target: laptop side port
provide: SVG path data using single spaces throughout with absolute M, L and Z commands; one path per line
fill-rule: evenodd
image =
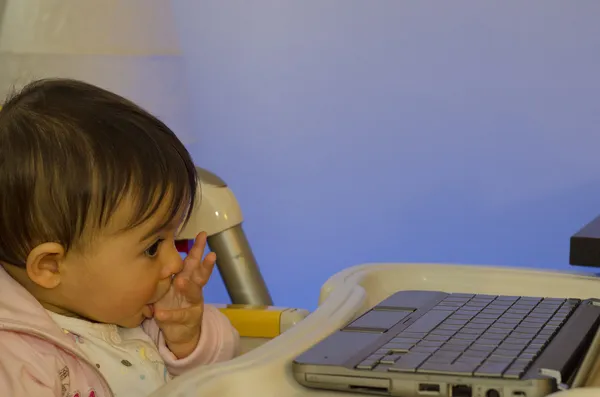
M 421 395 L 427 395 L 432 396 L 439 395 L 441 390 L 441 388 L 439 384 L 420 383 L 418 387 L 418 393 Z
M 359 385 L 349 385 L 349 390 L 353 391 L 372 394 L 378 394 L 389 395 L 390 390 L 388 389 L 390 388 L 382 387 L 365 386 Z
M 452 385 L 450 388 L 450 396 L 453 397 L 472 397 L 472 387 L 468 385 Z
M 495 389 L 489 389 L 486 393 L 486 397 L 500 397 L 501 395 L 499 391 Z

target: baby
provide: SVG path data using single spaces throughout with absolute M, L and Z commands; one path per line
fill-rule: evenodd
M 35 81 L 9 98 L 0 111 L 0 395 L 9 397 L 126 397 L 147 396 L 171 379 L 191 368 L 230 359 L 236 354 L 240 337 L 223 314 L 203 302 L 202 291 L 213 269 L 216 258 L 212 252 L 202 258 L 207 236 L 202 232 L 183 262 L 174 244 L 176 234 L 188 219 L 196 198 L 197 175 L 189 153 L 171 130 L 155 117 L 122 97 L 89 84 L 67 79 Z

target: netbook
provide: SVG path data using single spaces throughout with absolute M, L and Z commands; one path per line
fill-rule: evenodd
M 427 291 L 402 291 L 394 294 L 296 358 L 293 363 L 294 376 L 302 385 L 312 388 L 347 391 L 371 394 L 410 397 L 436 396 L 443 397 L 541 397 L 556 391 L 580 386 L 586 379 L 598 351 L 600 314 L 600 301 L 593 299 L 588 300 L 513 296 L 499 296 Z

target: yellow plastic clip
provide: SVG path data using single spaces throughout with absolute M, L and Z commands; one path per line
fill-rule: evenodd
M 308 311 L 299 309 L 270 306 L 241 305 L 239 304 L 221 305 L 217 304 L 216 307 L 229 319 L 232 324 L 238 331 L 242 337 L 265 338 L 273 338 L 290 328 L 303 319 L 310 313 Z

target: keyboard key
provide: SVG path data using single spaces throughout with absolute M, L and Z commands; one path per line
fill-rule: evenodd
M 468 323 L 468 320 L 453 320 L 449 319 L 443 322 L 444 325 L 455 325 L 462 326 Z
M 393 365 L 392 364 L 388 364 L 380 363 L 376 365 L 371 371 L 376 372 L 388 372 L 389 368 Z
M 527 318 L 531 318 L 545 322 L 554 316 L 550 313 L 541 313 L 534 311 L 527 316 Z
M 480 363 L 486 360 L 489 356 L 491 352 L 475 351 L 470 350 L 466 350 L 460 357 L 461 362 L 463 360 L 473 360 L 477 359 Z
M 518 303 L 529 304 L 536 304 L 542 301 L 542 298 L 532 297 L 521 297 L 518 301 Z
M 532 354 L 536 356 L 540 353 L 541 349 L 539 349 L 527 347 L 521 354 Z
M 511 330 L 498 328 L 494 324 L 484 332 L 487 334 L 496 334 L 500 335 L 505 336 L 509 335 L 511 332 Z
M 463 363 L 475 366 L 476 367 L 480 365 L 485 359 L 486 357 L 465 356 L 463 353 L 455 362 L 456 363 Z
M 548 343 L 549 339 L 550 338 L 542 337 L 536 337 L 536 338 L 532 340 L 530 345 L 539 345 L 537 344 L 544 346 Z
M 469 322 L 469 325 L 474 324 L 482 324 L 488 326 L 492 324 L 496 321 L 495 319 L 491 319 L 483 318 L 476 317 Z
M 521 353 L 522 349 L 514 350 L 505 349 L 497 348 L 499 349 L 494 350 L 493 354 L 498 356 L 509 357 L 513 359 L 515 358 Z
M 458 332 L 462 327 L 463 326 L 455 325 L 450 325 L 441 324 L 433 331 L 441 330 Z
M 428 360 L 425 364 L 418 368 L 417 372 L 422 373 L 436 373 L 458 375 L 471 375 L 477 366 L 476 364 L 463 362 L 462 363 L 446 364 Z
M 483 319 L 491 319 L 495 320 L 499 318 L 500 316 L 496 314 L 489 314 L 484 311 L 485 312 L 483 312 L 476 316 L 476 318 Z
M 423 340 L 430 341 L 445 342 L 449 340 L 452 337 L 448 336 L 438 335 L 431 334 L 424 338 L 426 339 Z
M 561 304 L 565 302 L 567 300 L 563 298 L 544 298 L 543 301 L 545 303 L 554 303 Z
M 414 353 L 410 352 L 404 355 L 389 368 L 389 371 L 400 372 L 416 372 L 416 370 L 427 358 L 431 355 L 429 354 Z
M 476 344 L 477 342 L 477 345 L 493 346 L 497 346 L 501 343 L 502 339 L 498 338 L 497 339 L 483 338 L 484 337 L 477 339 Z
M 464 327 L 463 330 L 469 329 L 480 330 L 484 330 L 488 328 L 489 326 L 489 324 L 478 324 L 470 323 Z
M 444 344 L 440 349 L 440 350 L 447 351 L 461 352 L 465 351 L 468 347 L 468 345 L 458 345 Z
M 460 297 L 452 295 L 443 300 L 446 301 L 460 302 L 464 303 L 468 302 L 470 298 Z
M 417 344 L 417 346 L 422 347 L 433 347 L 437 348 L 441 347 L 444 343 L 443 341 L 433 341 L 423 340 Z
M 478 336 L 478 333 L 463 333 L 462 331 L 457 333 L 451 338 L 454 340 L 466 340 L 471 341 L 475 340 Z
M 358 369 L 365 370 L 371 370 L 376 366 L 378 362 L 377 360 L 368 359 L 363 361 L 355 367 Z
M 504 324 L 509 325 L 509 327 L 505 327 L 512 330 L 513 329 L 519 324 L 521 320 L 515 319 L 498 319 L 495 324 Z
M 503 372 L 505 371 L 510 364 L 510 361 L 486 361 L 474 371 L 474 376 L 491 377 L 502 377 Z
M 526 360 L 531 361 L 537 356 L 535 354 L 529 353 L 521 353 L 518 357 L 520 358 L 518 359 L 522 359 Z
M 474 340 L 455 338 L 451 338 L 453 339 L 448 340 L 445 345 L 468 346 L 471 345 L 473 341 Z
M 505 311 L 512 307 L 510 306 L 513 305 L 509 302 L 498 301 L 494 301 L 487 306 L 486 309 L 494 310 L 498 310 Z
M 494 329 L 500 329 L 509 330 L 509 331 L 514 329 L 516 324 L 512 324 L 511 322 L 510 324 L 499 322 L 494 323 Z
M 488 358 L 488 360 L 495 361 L 495 362 L 502 361 L 507 361 L 511 362 L 518 358 L 519 356 L 518 352 L 496 349 L 498 350 L 493 351 Z
M 520 379 L 522 375 L 523 375 L 525 371 L 520 369 L 510 369 L 509 367 L 509 369 L 505 371 L 502 375 L 502 378 L 511 379 Z
M 412 338 L 405 338 L 403 334 L 401 334 L 397 337 L 393 338 L 390 342 L 404 344 L 409 344 L 413 345 L 419 342 L 422 339 Z
M 513 303 L 517 301 L 520 297 L 518 296 L 501 296 L 497 297 L 496 301 L 501 302 Z
M 476 342 L 470 346 L 469 350 L 480 351 L 490 352 L 496 349 L 496 346 L 484 345 L 479 344 Z
M 447 319 L 452 320 L 465 320 L 467 321 L 472 319 L 473 317 L 472 315 L 460 314 L 454 314 Z
M 507 346 L 513 346 L 517 347 L 522 348 L 526 347 L 531 341 L 530 339 L 524 339 L 526 338 L 521 339 L 517 338 L 508 337 L 502 341 L 500 345 Z
M 517 303 L 510 308 L 512 309 L 522 311 L 528 313 L 534 308 L 534 305 L 523 304 L 519 304 Z
M 510 333 L 510 336 L 513 337 L 523 339 L 527 338 L 532 339 L 534 338 L 537 333 L 533 330 L 524 328 L 517 327 L 515 330 Z
M 509 313 L 505 313 L 499 318 L 504 319 L 510 319 L 517 320 L 521 320 L 526 317 L 525 316 L 524 314 L 517 314 Z
M 486 329 L 482 328 L 474 329 L 476 328 L 464 328 L 460 330 L 460 334 L 466 335 L 464 334 L 474 335 L 473 338 L 475 339 L 486 331 Z
M 504 340 L 509 341 L 513 341 L 516 343 L 528 343 L 533 339 L 535 334 L 525 333 L 519 333 L 513 332 Z
M 472 310 L 477 312 L 478 313 L 482 311 L 485 307 L 487 305 L 483 304 L 472 304 L 470 303 L 462 307 L 467 310 Z
M 427 336 L 427 333 L 425 332 L 418 333 L 416 332 L 408 332 L 405 331 L 401 332 L 402 337 L 412 339 L 420 340 L 426 336 Z M 399 335 L 396 336 L 399 337 Z
M 462 317 L 462 315 L 469 316 L 473 317 L 477 315 L 482 312 L 480 310 L 466 309 L 463 307 L 456 311 L 456 314 L 460 314 Z
M 410 344 L 404 344 L 388 343 L 382 347 L 385 349 L 387 349 L 391 352 L 399 353 L 400 352 L 406 352 L 410 350 L 414 345 Z
M 393 364 L 400 359 L 403 355 L 404 354 L 393 354 L 383 357 L 380 361 L 380 363 L 385 364 Z
M 514 379 L 519 379 L 525 372 L 530 363 L 530 360 L 518 360 L 511 364 L 508 368 L 502 375 L 503 378 Z
M 504 314 L 506 311 L 507 310 L 502 307 L 487 306 L 482 312 L 482 313 L 486 314 L 497 315 L 498 317 Z
M 435 352 L 440 348 L 438 347 L 430 347 L 417 345 L 417 346 L 411 349 L 410 352 L 413 353 L 422 353 L 431 354 Z
M 457 302 L 441 301 L 437 306 L 437 308 L 444 308 L 457 309 L 463 305 L 463 303 Z
M 462 352 L 454 351 L 447 351 L 441 350 L 436 352 L 428 359 L 430 360 L 434 360 L 438 362 L 444 362 L 451 363 L 455 360 L 460 356 L 461 356 Z
M 455 330 L 436 329 L 435 329 L 432 331 L 431 331 L 430 335 L 437 335 L 448 336 L 452 336 L 457 333 L 456 332 Z

